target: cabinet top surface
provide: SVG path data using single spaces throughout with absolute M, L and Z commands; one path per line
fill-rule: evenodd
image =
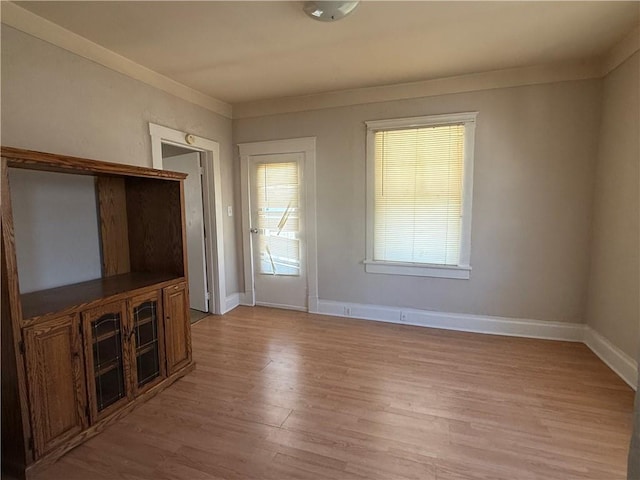
M 132 294 L 137 290 L 150 287 L 159 286 L 167 282 L 174 282 L 183 281 L 184 277 L 177 277 L 171 274 L 132 272 L 124 274 L 92 280 L 80 283 L 34 292 L 22 294 L 21 299 L 23 311 L 23 319 L 28 320 L 34 320 L 44 315 L 65 312 L 70 309 L 77 309 L 87 305 L 96 300 L 105 300 L 120 294 L 129 292 Z
M 171 180 L 181 180 L 186 178 L 186 174 L 182 173 L 123 164 L 106 162 L 95 160 L 27 150 L 11 147 L 4 146 L 0 147 L 1 156 L 6 160 L 9 167 L 67 173 L 90 175 L 118 175 L 144 177 Z

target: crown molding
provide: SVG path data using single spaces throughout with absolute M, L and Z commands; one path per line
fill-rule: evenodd
M 182 84 L 152 70 L 142 66 L 118 54 L 37 15 L 30 12 L 11 2 L 1 1 L 1 23 L 9 26 L 113 70 L 182 99 L 228 118 L 232 118 L 232 107 L 228 104 Z
M 594 60 L 506 69 L 401 84 L 345 90 L 311 95 L 270 99 L 233 104 L 234 119 L 339 107 L 442 95 L 530 85 L 597 78 L 601 76 L 600 62 Z
M 627 35 L 610 50 L 604 57 L 602 61 L 601 71 L 601 75 L 604 76 L 608 74 L 624 62 L 635 53 L 640 50 L 640 25 L 639 25 Z

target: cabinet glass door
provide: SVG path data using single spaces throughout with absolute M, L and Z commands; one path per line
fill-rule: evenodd
M 105 314 L 91 322 L 92 342 L 95 388 L 97 411 L 100 412 L 126 396 L 124 366 L 122 342 L 123 331 L 122 318 L 119 312 Z
M 141 387 L 158 377 L 160 373 L 158 330 L 157 303 L 153 301 L 148 301 L 134 308 L 134 331 L 136 346 L 137 378 L 137 386 Z
M 160 321 L 161 317 L 159 295 L 156 291 L 152 293 L 132 299 L 131 304 L 131 315 L 133 327 L 132 332 L 132 349 L 134 353 L 136 374 L 135 381 L 136 390 L 140 390 L 155 384 L 154 380 L 165 377 L 165 368 L 161 359 L 165 357 L 162 350 L 163 342 L 163 333 Z
M 127 317 L 126 304 L 122 302 L 116 302 L 82 312 L 85 347 L 86 368 L 91 419 L 93 423 L 108 415 L 120 405 L 129 401 L 131 395 L 129 371 L 130 356 L 127 344 Z

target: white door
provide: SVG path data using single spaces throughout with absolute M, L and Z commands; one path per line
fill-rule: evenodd
M 307 286 L 305 258 L 303 195 L 302 188 L 304 153 L 279 154 L 250 156 L 249 164 L 249 182 L 251 245 L 253 261 L 255 304 L 307 310 Z
M 188 174 L 184 184 L 186 225 L 190 307 L 193 309 L 205 312 L 209 311 L 205 248 L 202 182 L 202 170 L 200 160 L 200 154 L 196 152 L 163 158 L 163 169 L 180 172 Z

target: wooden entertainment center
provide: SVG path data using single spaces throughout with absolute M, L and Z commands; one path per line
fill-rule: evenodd
M 2 263 L 2 319 L 2 468 L 5 473 L 22 479 L 39 466 L 52 462 L 193 369 L 190 332 L 183 186 L 184 174 L 5 147 L 1 149 Z M 21 294 L 15 236 L 9 177 L 9 168 L 94 176 L 100 240 L 102 278 Z

